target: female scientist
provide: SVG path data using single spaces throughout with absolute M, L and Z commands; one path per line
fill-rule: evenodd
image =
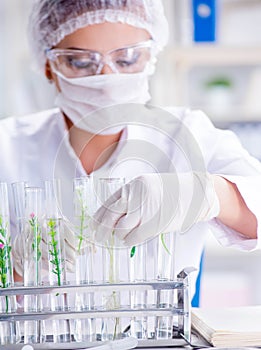
M 28 116 L 3 120 L 0 125 L 1 160 L 1 177 L 3 181 L 13 182 L 25 180 L 31 185 L 42 185 L 44 180 L 57 177 L 63 181 L 64 213 L 68 218 L 72 217 L 71 183 L 73 178 L 91 174 L 96 177 L 113 176 L 123 176 L 132 179 L 97 211 L 92 224 L 98 241 L 106 240 L 112 231 L 126 245 L 133 246 L 163 232 L 177 232 L 176 247 L 176 269 L 180 271 L 187 266 L 198 267 L 206 235 L 211 230 L 223 245 L 237 247 L 244 250 L 250 250 L 256 248 L 261 216 L 261 167 L 258 161 L 249 156 L 232 132 L 217 130 L 203 112 L 180 108 L 157 109 L 146 105 L 150 98 L 149 89 L 149 79 L 154 70 L 157 55 L 167 42 L 168 30 L 160 0 L 35 0 L 29 24 L 30 43 L 38 66 L 57 90 L 56 104 L 58 108 Z M 16 271 L 21 274 L 21 258 L 19 248 L 14 253 Z M 73 238 L 66 238 L 67 250 L 73 251 Z M 18 242 L 22 237 L 16 237 L 16 247 Z

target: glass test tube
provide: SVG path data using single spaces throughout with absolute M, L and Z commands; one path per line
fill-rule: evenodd
M 21 236 L 24 231 L 25 215 L 25 188 L 28 186 L 26 182 L 22 181 L 18 182 L 12 183 L 12 190 L 14 205 L 16 220 L 16 234 Z M 24 297 L 23 295 L 19 295 L 21 296 L 17 296 L 17 301 L 18 299 L 22 306 L 23 305 Z M 23 239 L 18 243 L 22 244 L 20 249 L 24 252 L 24 240 Z M 24 255 L 20 256 L 20 266 L 23 267 L 23 256 Z
M 90 230 L 89 223 L 92 216 L 96 208 L 96 202 L 93 189 L 93 182 L 91 177 L 74 178 L 74 218 L 75 236 L 76 252 L 75 275 L 77 284 L 91 284 L 94 280 L 94 261 L 95 249 L 93 235 L 92 231 Z M 76 319 L 74 323 L 74 336 L 76 340 L 80 342 L 89 341 L 96 341 L 96 326 L 95 319 L 91 318 L 85 319 Z M 94 307 L 94 292 L 88 293 L 76 293 L 76 310 L 80 311 L 83 310 L 92 310 Z
M 155 241 L 157 245 L 158 253 L 158 258 L 157 281 L 163 281 L 174 280 L 175 273 L 174 272 L 174 259 L 175 237 L 175 233 L 171 232 L 172 233 L 163 233 L 159 235 Z M 156 317 L 155 333 L 156 339 L 168 339 L 172 338 L 173 317 L 159 316 L 161 317 Z M 158 308 L 168 308 L 173 306 L 174 298 L 174 294 L 172 290 L 161 290 L 157 292 L 157 299 L 156 304 Z
M 119 248 L 121 244 L 115 236 L 113 231 L 110 237 L 102 249 L 103 279 L 103 283 L 119 283 L 120 252 Z M 98 185 L 98 199 L 101 205 L 105 205 L 106 200 L 114 194 L 118 190 L 124 185 L 125 181 L 123 178 L 100 178 Z M 102 320 L 102 324 L 101 335 L 102 340 L 109 340 L 116 339 L 121 337 L 121 321 L 119 317 L 114 318 L 107 318 Z M 120 307 L 120 293 L 116 291 L 111 292 L 105 292 L 103 295 L 103 307 L 108 310 L 117 309 Z
M 23 231 L 24 220 L 25 212 L 25 188 L 27 187 L 27 183 L 25 182 L 15 182 L 17 183 L 12 183 L 12 190 L 14 201 L 15 212 L 16 218 L 16 224 L 17 234 L 21 234 Z
M 23 181 L 18 182 L 12 183 L 12 190 L 14 205 L 16 220 L 16 234 L 18 235 L 22 235 L 24 231 L 25 215 L 25 188 L 27 187 L 27 183 Z M 24 239 L 22 238 L 20 242 L 21 246 L 20 251 L 21 249 L 23 253 L 20 257 L 20 265 L 23 270 L 24 258 Z M 16 297 L 18 298 L 17 299 L 22 306 L 24 305 L 24 297 L 25 296 L 21 295 Z M 20 323 L 21 327 L 21 331 L 24 329 L 22 320 Z M 23 276 L 23 272 L 22 271 L 22 275 L 21 278 Z
M 130 282 L 144 282 L 147 280 L 146 271 L 147 242 L 137 246 L 133 246 L 130 250 L 129 259 L 130 278 Z M 139 339 L 146 339 L 148 335 L 147 332 L 147 319 L 146 315 L 141 317 L 133 317 L 131 321 L 131 335 Z M 141 291 L 137 290 L 130 292 L 131 308 L 136 309 L 142 309 L 147 307 L 147 291 Z
M 60 180 L 58 179 L 45 181 L 45 225 L 48 254 L 49 280 L 50 285 L 60 286 L 66 283 L 65 255 L 64 238 L 64 227 L 61 212 L 61 197 Z M 69 320 L 51 320 L 52 328 L 53 342 L 58 343 L 70 342 L 70 324 Z M 64 311 L 68 310 L 68 306 L 67 293 L 61 294 L 50 294 L 51 310 L 54 311 Z
M 24 245 L 24 286 L 39 286 L 42 282 L 42 228 L 43 206 L 43 192 L 41 188 L 35 187 L 25 187 L 25 215 L 23 227 L 25 240 Z M 40 343 L 44 341 L 44 321 L 30 321 L 24 321 L 24 343 Z M 24 300 L 24 311 L 32 313 L 42 311 L 42 295 L 25 295 Z
M 9 207 L 7 184 L 5 183 L 0 183 L 0 288 L 5 288 L 13 286 L 13 268 L 11 252 L 10 222 Z M 0 345 L 10 344 L 14 344 L 19 341 L 20 337 L 19 334 L 19 326 L 18 322 L 14 321 L 0 321 Z M 8 313 L 16 311 L 16 301 L 15 296 L 0 296 L 0 313 Z

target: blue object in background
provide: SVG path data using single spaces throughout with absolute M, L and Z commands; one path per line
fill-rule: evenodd
M 201 285 L 202 273 L 204 257 L 204 252 L 203 250 L 201 257 L 200 265 L 198 274 L 196 282 L 196 289 L 195 293 L 191 302 L 191 306 L 194 307 L 199 307 L 200 305 L 200 289 Z
M 192 0 L 193 15 L 194 27 L 194 42 L 214 42 L 216 39 L 216 0 Z

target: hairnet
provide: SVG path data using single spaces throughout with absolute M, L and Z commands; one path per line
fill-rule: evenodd
M 43 66 L 45 62 L 45 50 L 58 44 L 64 37 L 85 26 L 106 22 L 118 22 L 125 23 L 140 28 L 146 29 L 155 41 L 160 51 L 166 45 L 168 38 L 168 25 L 165 17 L 161 0 L 34 0 L 33 6 L 29 21 L 29 43 L 37 60 L 38 65 Z

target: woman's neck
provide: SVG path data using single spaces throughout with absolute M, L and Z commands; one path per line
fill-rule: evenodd
M 69 132 L 69 139 L 71 144 L 76 154 L 79 158 L 87 174 L 89 174 L 98 169 L 109 159 L 115 150 L 120 139 L 122 131 L 116 134 L 110 135 L 96 135 L 84 130 L 78 128 L 74 126 L 72 122 L 65 116 L 65 121 L 67 125 Z

